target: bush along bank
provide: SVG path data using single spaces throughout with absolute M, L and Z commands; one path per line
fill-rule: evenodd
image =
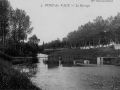
M 5 61 L 2 59 L 0 59 L 0 90 L 41 90 L 41 89 L 35 86 L 29 79 L 26 75 L 22 74 L 21 73 L 17 71 L 12 68 L 10 63 L 6 61 Z

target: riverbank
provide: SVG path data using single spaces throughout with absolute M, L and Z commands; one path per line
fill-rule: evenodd
M 11 64 L 8 62 L 0 58 L 0 90 L 2 89 L 3 90 L 42 90 L 40 89 L 33 84 L 25 74 L 21 74 L 21 73 L 17 71 L 12 68 L 12 64 Z

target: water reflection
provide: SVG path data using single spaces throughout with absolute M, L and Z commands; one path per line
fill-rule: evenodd
M 62 64 L 63 67 L 73 67 L 75 65 L 71 64 Z
M 52 69 L 57 68 L 59 67 L 59 63 L 58 65 L 48 64 L 47 65 L 48 69 Z
M 37 71 L 38 67 L 37 69 L 37 64 L 18 64 L 13 66 L 14 68 L 15 69 L 21 72 L 21 73 L 25 73 L 27 76 L 32 77 L 36 75 Z

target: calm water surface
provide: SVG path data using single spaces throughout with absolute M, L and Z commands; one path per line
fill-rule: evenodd
M 65 66 L 59 65 L 61 66 L 54 66 L 46 65 L 43 63 L 43 59 L 45 58 L 40 58 L 39 61 L 39 63 L 32 65 L 20 65 L 15 66 L 15 69 L 17 69 L 21 71 L 21 72 L 25 72 L 29 74 L 31 76 L 30 78 L 33 83 L 44 90 L 120 90 L 120 67 L 116 66 L 97 66 L 97 65 L 93 67 L 89 67 Z

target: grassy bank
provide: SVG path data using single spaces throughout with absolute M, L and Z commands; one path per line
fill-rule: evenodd
M 42 90 L 40 89 L 33 84 L 28 78 L 26 75 L 19 73 L 21 72 L 15 71 L 12 67 L 11 69 L 11 64 L 9 62 L 5 61 L 4 60 L 0 58 L 0 90 Z
M 87 59 L 96 59 L 98 57 L 106 57 L 110 56 L 113 57 L 117 57 L 120 52 L 120 50 L 116 50 L 112 48 L 107 47 L 109 48 L 103 47 L 102 48 L 88 49 L 76 49 L 78 48 L 74 49 L 62 49 L 64 50 L 54 52 L 49 55 L 53 55 L 58 56 L 56 55 L 61 56 L 80 56 L 80 58 Z

